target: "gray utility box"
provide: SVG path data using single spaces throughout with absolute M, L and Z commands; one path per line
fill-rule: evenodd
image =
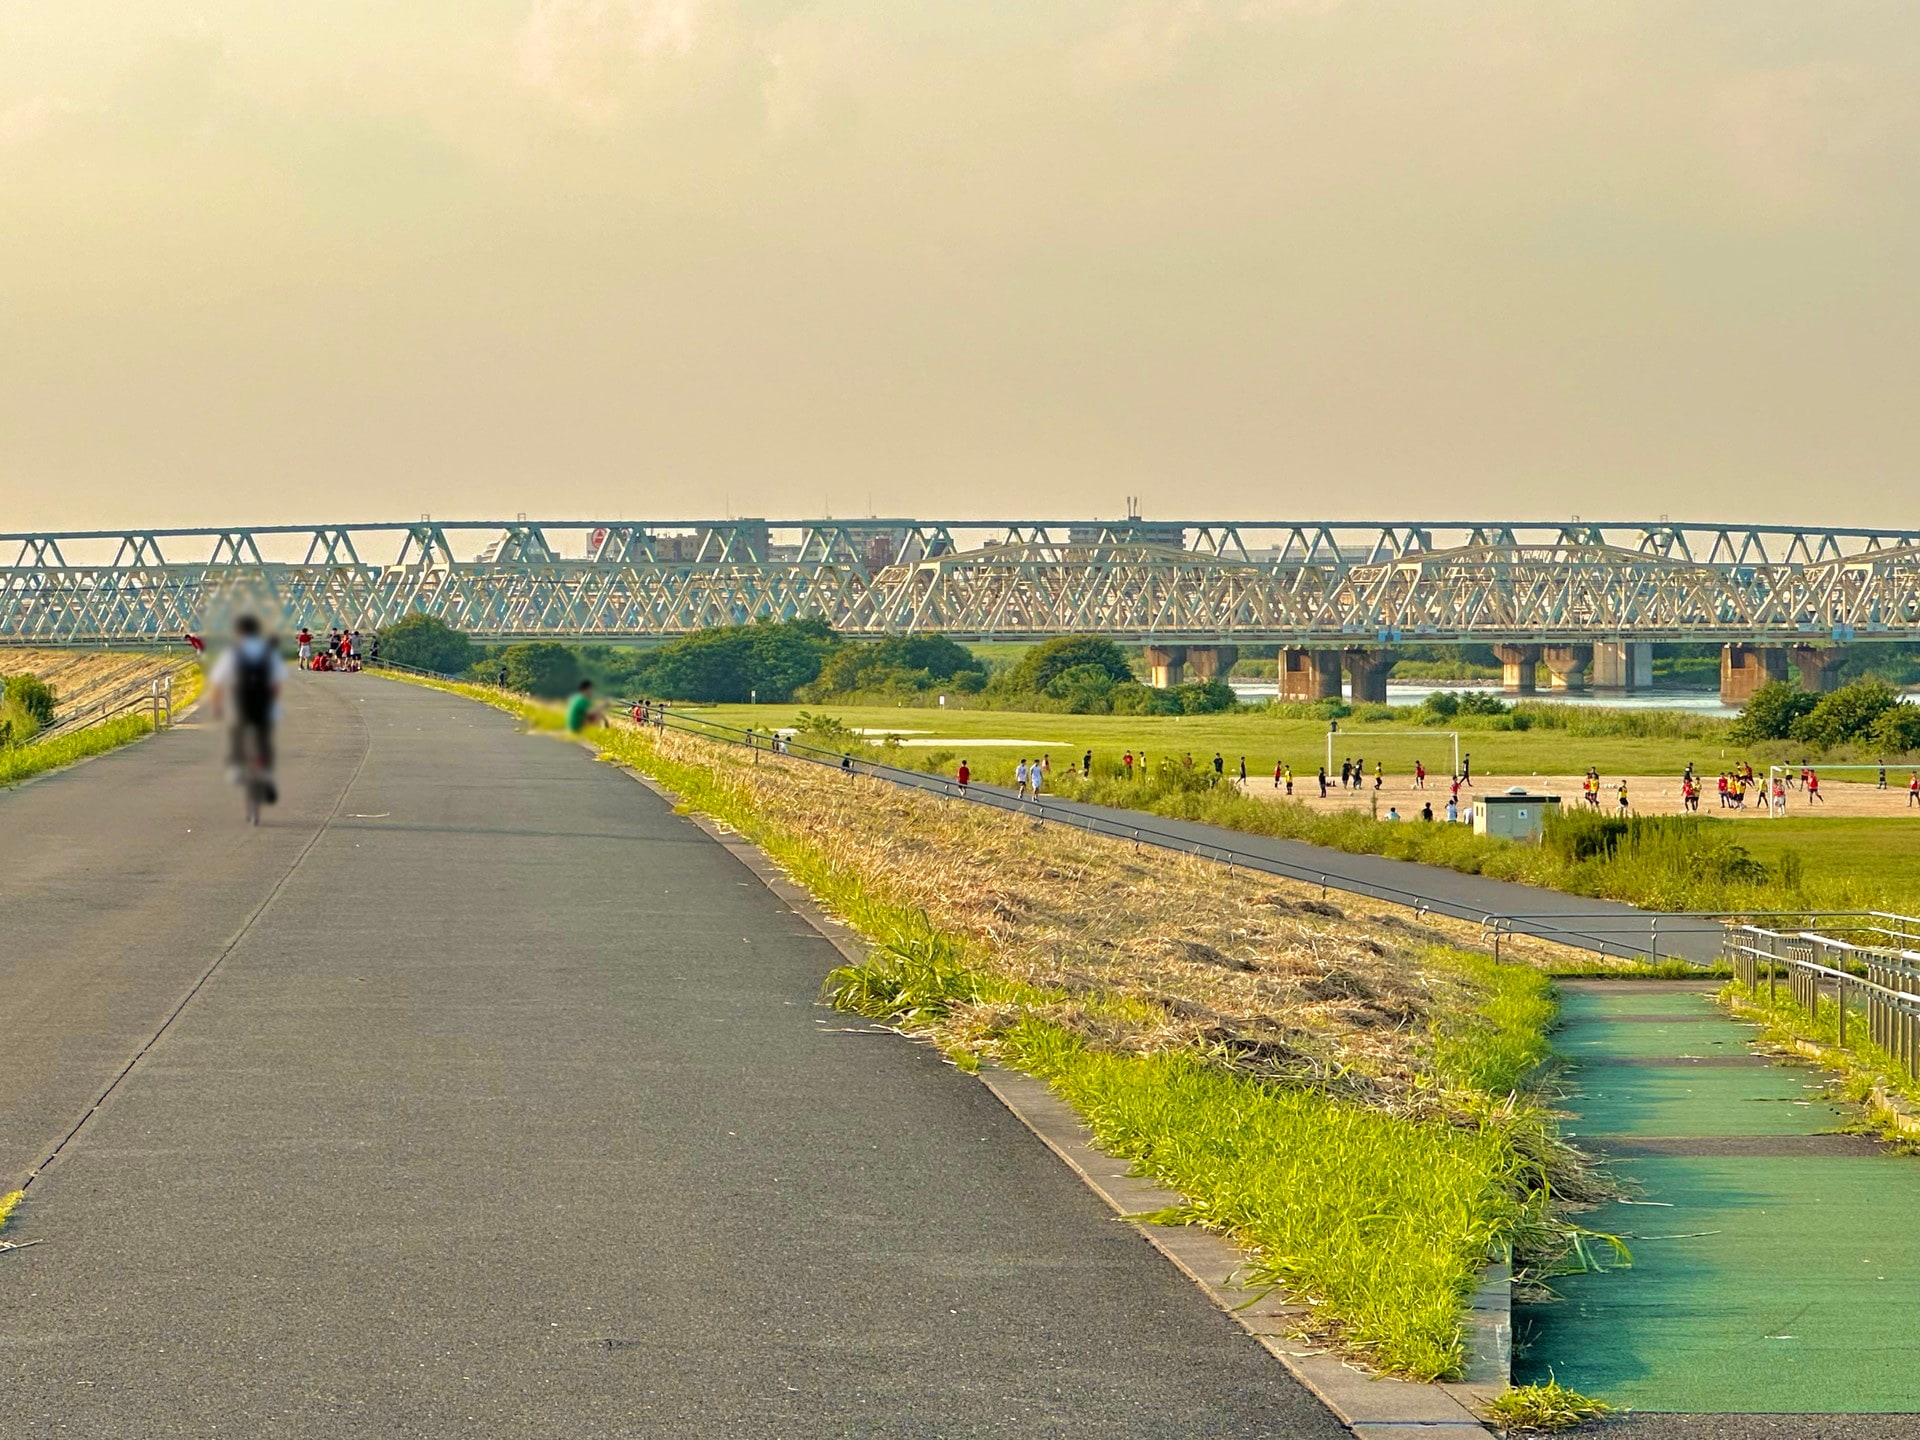
M 1473 823 L 1474 833 L 1537 843 L 1543 837 L 1545 818 L 1549 810 L 1557 812 L 1560 806 L 1560 796 L 1529 793 L 1517 787 L 1506 792 L 1476 797 Z

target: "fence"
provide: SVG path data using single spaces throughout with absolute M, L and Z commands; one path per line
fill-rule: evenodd
M 1896 1061 L 1913 1078 L 1920 1081 L 1920 919 L 1879 912 L 1868 912 L 1843 919 L 1828 917 L 1817 927 L 1786 932 L 1747 924 L 1728 928 L 1725 951 L 1740 982 L 1756 992 L 1764 975 L 1770 1004 L 1777 998 L 1777 987 L 1783 977 L 1794 1002 L 1816 1020 L 1829 988 L 1835 1009 L 1838 1044 L 1847 1046 L 1850 1023 L 1866 1025 L 1866 1038 Z

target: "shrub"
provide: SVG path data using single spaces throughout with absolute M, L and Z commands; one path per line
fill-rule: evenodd
M 54 718 L 56 697 L 53 689 L 36 676 L 24 673 L 5 678 L 4 687 L 4 705 L 16 722 L 16 730 L 22 729 L 17 721 L 25 719 L 33 730 L 51 724 Z
M 1893 705 L 1881 713 L 1874 723 L 1869 738 L 1876 747 L 1887 753 L 1904 753 L 1920 750 L 1920 706 L 1903 702 Z
M 1065 672 L 1088 666 L 1098 667 L 1115 684 L 1134 680 L 1132 669 L 1120 647 L 1107 639 L 1084 636 L 1061 636 L 1039 643 L 1023 657 L 1005 677 L 1004 689 L 1015 692 L 1045 693 L 1054 680 Z
M 1783 681 L 1774 681 L 1761 686 L 1752 695 L 1729 731 L 1728 739 L 1743 744 L 1761 740 L 1789 738 L 1795 723 L 1814 709 L 1820 698 Z
M 475 662 L 474 647 L 466 634 L 449 626 L 438 617 L 417 614 L 408 616 L 381 632 L 379 638 L 381 659 L 442 675 L 458 675 L 466 672 Z
M 1810 709 L 1791 723 L 1789 734 L 1794 739 L 1825 748 L 1867 738 L 1880 718 L 1900 703 L 1898 694 L 1891 685 L 1875 677 L 1867 677 L 1818 698 Z
M 535 642 L 508 646 L 499 657 L 507 687 L 541 698 L 558 699 L 577 689 L 581 676 L 579 659 L 571 648 L 555 642 Z

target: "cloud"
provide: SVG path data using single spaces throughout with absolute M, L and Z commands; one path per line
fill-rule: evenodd
M 22 148 L 46 135 L 65 119 L 79 113 L 80 107 L 68 98 L 55 94 L 41 94 L 25 98 L 0 111 L 0 149 Z
M 1077 89 L 1094 92 L 1120 90 L 1159 79 L 1176 69 L 1194 36 L 1218 23 L 1216 15 L 1207 0 L 1140 0 L 1125 10 L 1111 26 L 1072 54 L 1068 68 Z
M 523 85 L 543 91 L 587 120 L 604 122 L 619 116 L 637 70 L 653 62 L 687 58 L 699 41 L 708 0 L 536 0 L 516 39 L 517 76 Z

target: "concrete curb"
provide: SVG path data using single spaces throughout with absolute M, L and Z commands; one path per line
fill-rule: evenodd
M 1130 1172 L 1129 1164 L 1097 1149 L 1087 1125 L 1041 1080 L 989 1063 L 977 1075 L 1002 1104 L 1127 1223 L 1196 1284 L 1362 1440 L 1465 1440 L 1494 1433 L 1468 1408 L 1507 1388 L 1511 1345 L 1509 1267 L 1503 1262 L 1485 1271 L 1469 1317 L 1470 1377 L 1459 1384 L 1426 1384 L 1372 1375 L 1332 1352 L 1290 1337 L 1307 1311 L 1272 1289 L 1253 1289 L 1240 1282 L 1250 1257 L 1224 1236 L 1194 1227 L 1156 1225 L 1134 1218 L 1184 1203 L 1184 1196 Z M 708 817 L 688 811 L 686 817 L 729 852 L 853 965 L 868 960 L 871 949 L 855 932 L 826 913 L 752 842 Z M 618 768 L 677 809 L 681 798 L 643 773 L 624 764 Z

